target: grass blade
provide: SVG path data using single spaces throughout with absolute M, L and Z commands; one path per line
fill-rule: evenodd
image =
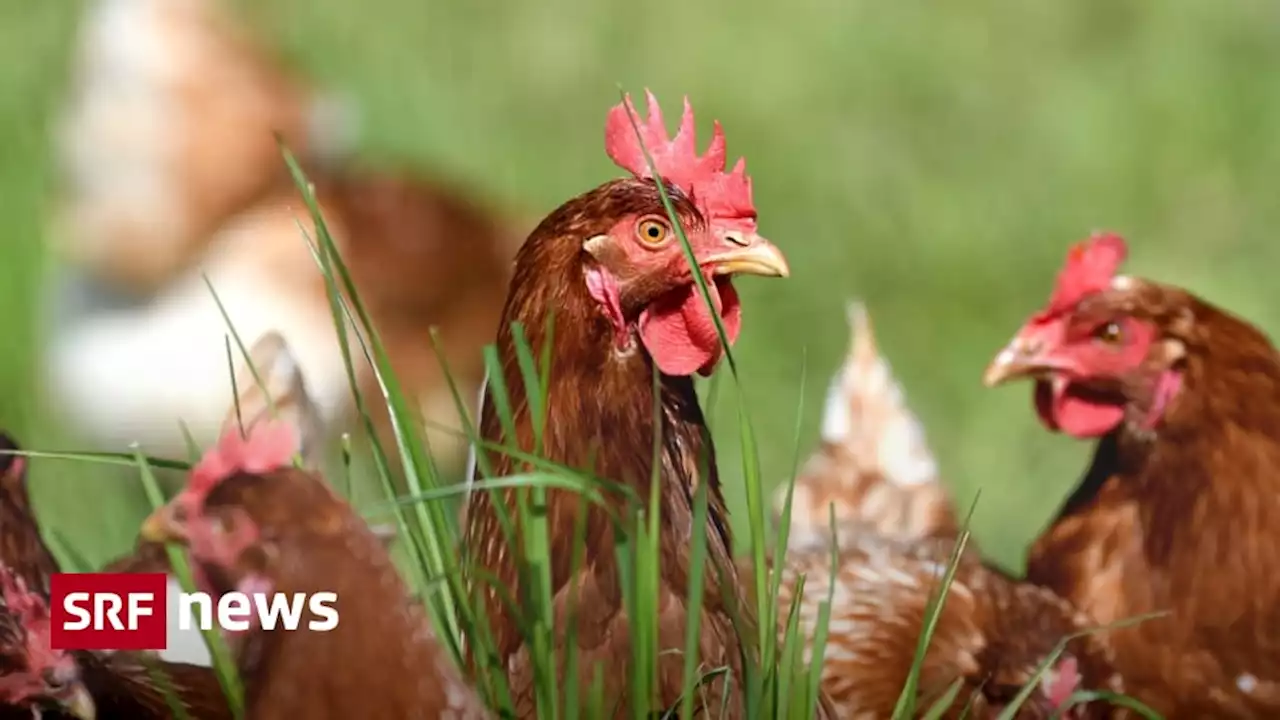
M 946 598 L 959 566 L 962 561 L 964 551 L 970 536 L 968 529 L 980 495 L 978 492 L 975 496 L 955 544 L 953 552 L 939 587 L 932 596 L 926 609 L 924 623 L 911 668 L 895 708 L 893 716 L 894 720 L 909 720 L 915 717 L 920 671 L 930 643 L 945 604 Z
M 212 659 L 213 667 L 229 706 L 236 718 L 243 718 L 243 689 L 232 655 L 218 631 L 212 628 L 207 630 L 202 629 L 201 634 Z M 165 548 L 173 572 L 183 590 L 188 593 L 195 592 L 195 584 L 185 550 L 176 544 L 168 543 Z M 145 457 L 139 451 L 135 456 L 135 462 L 140 474 L 141 484 L 153 509 L 159 509 L 166 501 Z M 176 698 L 166 698 L 167 702 L 178 702 Z

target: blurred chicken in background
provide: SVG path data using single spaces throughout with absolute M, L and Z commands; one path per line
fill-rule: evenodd
M 104 447 L 119 448 L 136 441 L 152 454 L 181 456 L 186 446 L 178 421 L 185 421 L 198 443 L 212 442 L 231 394 L 226 321 L 205 281 L 207 276 L 237 333 L 247 341 L 278 329 L 302 365 L 326 425 L 335 433 L 352 429 L 354 407 L 324 282 L 302 232 L 314 238 L 314 227 L 280 157 L 274 135 L 278 133 L 306 166 L 334 238 L 407 394 L 416 399 L 429 426 L 459 427 L 456 409 L 430 344 L 429 327 L 436 326 L 459 388 L 469 400 L 483 376 L 480 350 L 496 326 L 512 254 L 522 235 L 485 207 L 447 187 L 406 174 L 357 167 L 347 157 L 353 142 L 353 114 L 347 106 L 284 71 L 216 0 L 99 0 L 89 4 L 82 22 L 72 93 L 56 138 L 65 181 L 51 240 L 59 256 L 47 383 L 71 430 Z M 353 338 L 353 353 L 361 392 L 379 394 L 371 369 Z M 428 435 L 438 455 L 460 457 L 462 443 L 452 434 Z M 386 433 L 386 417 L 374 417 Z
M 217 0 L 98 0 L 87 4 L 78 36 L 70 97 L 57 130 L 57 152 L 66 185 L 54 246 L 91 274 L 129 294 L 146 295 L 167 285 L 179 272 L 199 262 L 214 235 L 231 216 L 256 201 L 285 175 L 273 132 L 302 156 L 335 160 L 354 143 L 354 112 L 343 99 L 314 91 L 305 82 L 287 73 Z
M 826 546 L 830 538 L 830 509 L 833 504 L 838 536 L 871 533 L 903 538 L 919 538 L 952 535 L 958 530 L 949 495 L 939 479 L 937 464 L 925 436 L 922 424 L 906 404 L 904 393 L 887 360 L 879 352 L 868 313 L 863 303 L 854 299 L 848 306 L 848 319 L 852 338 L 846 359 L 831 381 L 824 410 L 820 445 L 806 461 L 795 479 L 788 546 L 795 549 Z M 784 481 L 774 493 L 775 519 L 784 511 L 788 484 Z

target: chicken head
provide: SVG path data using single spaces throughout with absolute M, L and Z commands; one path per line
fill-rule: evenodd
M 652 179 L 655 170 L 674 200 L 680 196 L 697 210 L 689 224 L 682 220 L 694 262 L 689 263 L 679 238 L 663 212 L 625 218 L 607 234 L 590 238 L 583 247 L 599 262 L 587 274 L 590 291 L 611 316 L 620 340 L 630 339 L 627 310 L 639 307 L 636 325 L 642 341 L 662 372 L 671 375 L 709 374 L 723 352 L 719 330 L 691 272 L 694 265 L 706 281 L 707 292 L 729 343 L 735 340 L 740 327 L 740 303 L 729 278 L 738 274 L 787 277 L 790 267 L 777 247 L 758 234 L 750 181 L 742 159 L 726 174 L 725 139 L 718 123 L 706 154 L 696 153 L 693 110 L 686 98 L 681 126 L 674 140 L 668 137 L 661 112 L 653 93 L 648 93 L 648 119 L 641 121 L 628 96 L 608 113 L 605 132 L 606 150 L 614 162 L 640 179 Z
M 1030 318 L 987 368 L 984 381 L 989 387 L 1023 376 L 1035 379 L 1035 406 L 1042 423 L 1049 429 L 1088 439 L 1109 433 L 1127 419 L 1146 430 L 1153 429 L 1181 387 L 1181 376 L 1177 364 L 1186 353 L 1178 341 L 1162 339 L 1159 322 L 1142 310 L 1141 298 L 1151 286 L 1116 272 L 1128 253 L 1124 240 L 1115 234 L 1098 234 L 1072 247 L 1047 306 Z
M 256 423 L 243 435 L 234 427 L 224 433 L 217 446 L 209 450 L 192 470 L 186 487 L 167 504 L 148 517 L 141 529 L 141 539 L 151 542 L 176 541 L 187 543 L 194 561 L 197 583 L 206 591 L 220 594 L 236 588 L 244 592 L 266 592 L 271 589 L 263 577 L 250 566 L 263 558 L 264 533 L 242 505 L 225 498 L 218 504 L 208 503 L 209 495 L 237 479 L 236 485 L 259 485 L 254 480 L 265 474 L 291 467 L 298 450 L 298 435 L 293 427 L 284 423 L 265 419 Z
M 24 581 L 6 566 L 0 565 L 0 587 L 3 591 L 4 607 L 0 612 L 0 674 L 0 705 L 32 708 L 33 717 L 40 717 L 40 708 L 55 708 L 82 720 L 92 720 L 97 716 L 94 701 L 82 682 L 78 663 L 69 652 L 52 649 L 50 619 L 47 605 L 41 596 L 29 590 Z

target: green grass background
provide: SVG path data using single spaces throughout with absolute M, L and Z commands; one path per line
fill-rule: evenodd
M 1280 11 L 1263 0 L 1029 3 L 999 0 L 941 3 L 916 0 L 652 0 L 640 4 L 573 0 L 462 2 L 392 0 L 262 0 L 245 9 L 295 64 L 359 99 L 367 154 L 454 175 L 535 216 L 618 173 L 602 153 L 602 120 L 620 84 L 636 92 L 649 85 L 666 102 L 673 123 L 681 93 L 693 97 L 705 137 L 712 117 L 725 122 L 731 154 L 747 154 L 764 233 L 786 250 L 793 278 L 740 282 L 746 315 L 739 351 L 768 478 L 789 473 L 802 370 L 808 364 L 801 451 L 815 443 L 825 383 L 846 345 L 843 304 L 852 295 L 868 300 L 883 345 L 927 427 L 947 478 L 963 497 L 984 490 L 977 514 L 977 540 L 1000 561 L 1018 566 L 1026 539 L 1038 529 L 1084 467 L 1087 446 L 1042 432 L 1032 417 L 1028 387 L 985 391 L 979 381 L 984 364 L 1044 298 L 1068 243 L 1099 227 L 1122 231 L 1132 242 L 1131 271 L 1184 285 L 1270 329 L 1280 323 L 1273 228 L 1280 219 Z M 38 295 L 41 281 L 42 229 L 51 187 L 47 126 L 60 99 L 79 3 L 0 0 L 0 308 L 5 339 L 0 359 L 0 425 L 17 429 L 29 446 L 48 447 L 59 430 L 40 421 Z M 40 463 L 35 488 L 44 517 L 95 559 L 123 550 L 142 501 L 140 488 L 87 470 Z M 714 412 L 723 474 L 735 511 L 743 508 L 733 407 L 726 401 Z

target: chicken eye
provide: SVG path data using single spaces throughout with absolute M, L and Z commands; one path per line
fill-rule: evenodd
M 646 219 L 639 223 L 637 227 L 637 235 L 644 242 L 653 245 L 657 245 L 666 241 L 669 235 L 669 227 L 664 223 L 655 219 Z
M 1097 339 L 1106 344 L 1112 345 L 1119 344 L 1123 339 L 1123 331 L 1119 323 L 1115 322 L 1108 322 L 1098 327 L 1094 334 Z

